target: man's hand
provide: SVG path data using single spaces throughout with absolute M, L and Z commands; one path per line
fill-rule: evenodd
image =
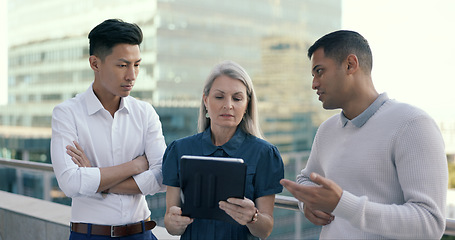
M 149 163 L 145 155 L 141 155 L 132 160 L 137 169 L 137 173 L 135 174 L 138 174 L 148 170 L 149 168 Z
M 75 147 L 70 145 L 66 146 L 67 152 L 67 154 L 71 156 L 72 161 L 80 167 L 91 167 L 91 163 L 90 162 L 87 158 L 81 146 L 75 141 L 73 141 Z
M 321 225 L 323 226 L 329 224 L 334 220 L 335 216 L 331 215 L 333 214 L 326 213 L 322 211 L 316 210 L 311 210 L 305 203 L 304 206 L 304 214 L 307 219 L 311 222 L 316 225 Z
M 310 173 L 310 179 L 315 183 L 320 185 L 318 186 L 307 186 L 299 184 L 289 180 L 283 179 L 280 182 L 288 191 L 292 193 L 295 198 L 304 203 L 313 213 L 317 210 L 327 213 L 331 213 L 337 205 L 341 197 L 343 191 L 340 186 L 331 180 L 323 177 L 315 173 Z

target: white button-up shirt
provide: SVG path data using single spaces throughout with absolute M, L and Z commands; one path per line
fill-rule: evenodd
M 51 156 L 55 174 L 60 187 L 67 196 L 72 198 L 72 212 L 71 221 L 108 225 L 120 225 L 137 222 L 148 218 L 151 214 L 144 196 L 166 190 L 162 183 L 162 157 L 166 147 L 159 117 L 152 106 L 148 103 L 137 100 L 130 96 L 122 98 L 119 108 L 112 117 L 95 95 L 91 85 L 87 91 L 56 106 L 53 111 L 52 120 Z M 118 165 L 130 161 L 139 156 L 145 154 L 149 163 L 149 170 L 132 177 L 143 194 L 128 195 L 114 194 L 103 195 L 96 192 L 100 183 L 100 168 Z M 72 141 L 77 141 L 82 147 L 92 167 L 78 167 L 66 152 L 66 145 L 74 145 Z

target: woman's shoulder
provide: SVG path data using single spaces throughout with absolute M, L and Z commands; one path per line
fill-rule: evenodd
M 268 146 L 272 145 L 274 144 L 272 144 L 266 140 L 262 138 L 260 138 L 251 134 L 246 134 L 245 140 L 248 142 L 253 143 L 260 145 Z
M 186 146 L 191 145 L 198 141 L 200 141 L 202 137 L 202 133 L 198 133 L 196 134 L 180 138 L 173 141 L 171 143 L 169 146 Z
M 180 159 L 181 156 L 186 154 L 190 154 L 194 155 L 194 152 L 197 152 L 201 151 L 201 144 L 197 143 L 200 142 L 200 138 L 201 134 L 199 133 L 200 134 L 196 134 L 178 139 L 175 140 L 170 143 L 167 147 L 163 157 L 163 161 L 166 162 L 167 159 Z
M 276 146 L 264 139 L 256 137 L 256 136 L 249 134 L 246 135 L 245 141 L 243 145 L 248 148 L 253 148 L 257 150 L 275 150 L 276 148 Z

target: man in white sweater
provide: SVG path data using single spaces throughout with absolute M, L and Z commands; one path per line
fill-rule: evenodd
M 337 31 L 321 37 L 308 49 L 308 57 L 312 60 L 313 87 L 325 109 L 342 109 L 341 113 L 330 118 L 319 127 L 307 165 L 297 177 L 297 183 L 284 179 L 280 182 L 299 200 L 299 206 L 309 221 L 317 225 L 323 225 L 320 239 L 440 239 L 445 230 L 445 208 L 448 177 L 447 163 L 442 136 L 433 119 L 423 111 L 415 107 L 389 99 L 385 93 L 379 95 L 374 87 L 371 76 L 372 62 L 372 54 L 367 41 L 358 33 L 351 31 Z

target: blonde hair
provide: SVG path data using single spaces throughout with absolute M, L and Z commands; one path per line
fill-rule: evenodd
M 211 89 L 213 83 L 216 78 L 223 75 L 235 79 L 240 80 L 246 87 L 247 94 L 248 98 L 248 105 L 246 111 L 243 118 L 239 124 L 242 130 L 247 133 L 255 136 L 262 139 L 264 138 L 261 130 L 259 125 L 257 105 L 257 101 L 252 81 L 245 69 L 235 62 L 227 60 L 219 63 L 214 67 L 206 80 L 203 91 L 203 95 L 208 96 Z M 207 111 L 205 107 L 203 98 L 202 97 L 199 111 L 198 126 L 198 131 L 202 132 L 210 126 L 210 119 L 206 117 Z

